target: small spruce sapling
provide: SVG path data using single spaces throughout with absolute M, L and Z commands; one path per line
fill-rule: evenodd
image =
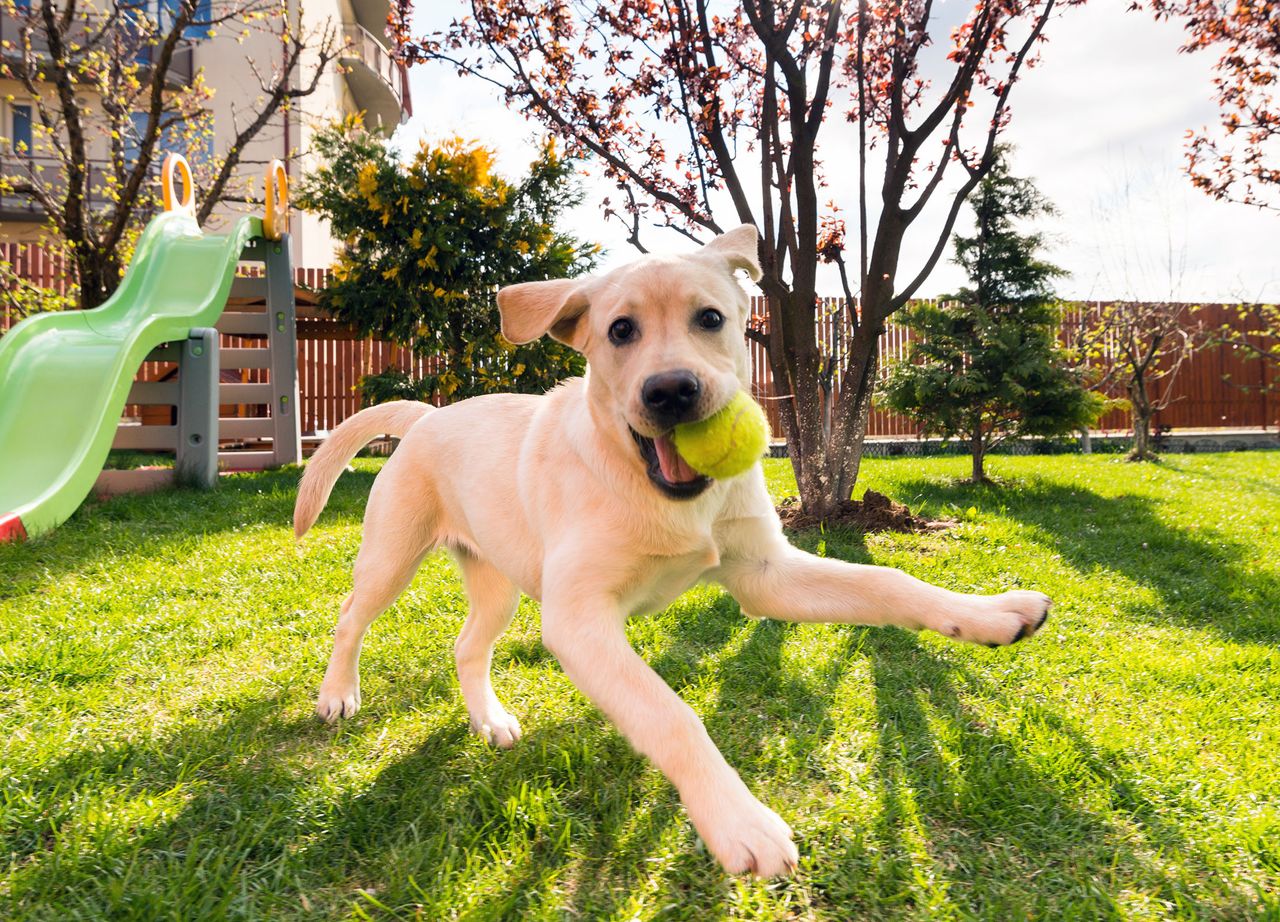
M 971 285 L 937 303 L 917 303 L 904 310 L 904 321 L 914 335 L 905 358 L 892 368 L 882 396 L 885 405 L 917 422 L 925 433 L 964 440 L 971 450 L 973 483 L 987 482 L 984 463 L 989 450 L 1010 437 L 1064 435 L 1095 422 L 1104 399 L 1086 390 L 1057 341 L 1060 308 L 1054 297 L 1052 282 L 1064 271 L 1038 256 L 1044 245 L 1042 234 L 1020 232 L 1019 223 L 1052 213 L 1052 207 L 1029 180 L 1010 175 L 1007 149 L 1002 148 L 995 166 L 970 201 L 976 221 L 973 236 L 955 236 L 955 261 L 967 272 Z

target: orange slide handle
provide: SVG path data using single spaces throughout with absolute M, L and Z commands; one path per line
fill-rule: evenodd
M 195 212 L 194 187 L 191 170 L 187 160 L 181 154 L 170 152 L 164 158 L 161 174 L 164 211 L 184 211 L 194 216 Z M 180 186 L 175 199 L 175 179 L 179 181 Z
M 289 218 L 288 177 L 284 163 L 278 159 L 273 159 L 268 167 L 265 179 L 265 210 L 263 222 L 264 234 L 268 239 L 279 240 L 288 230 Z

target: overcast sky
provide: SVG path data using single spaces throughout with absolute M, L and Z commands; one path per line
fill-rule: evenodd
M 1051 25 L 1042 64 L 1028 73 L 1012 93 L 1013 120 L 1005 139 L 1015 145 L 1014 172 L 1034 179 L 1060 212 L 1041 226 L 1052 238 L 1050 258 L 1071 273 L 1058 284 L 1062 296 L 1086 298 L 1128 297 L 1215 300 L 1280 298 L 1280 215 L 1213 200 L 1192 187 L 1183 170 L 1184 132 L 1211 122 L 1216 112 L 1211 98 L 1210 57 L 1178 54 L 1181 28 L 1126 11 L 1126 0 L 1097 0 L 1068 12 Z M 395 136 L 401 146 L 460 134 L 495 148 L 500 170 L 518 173 L 532 157 L 539 129 L 507 109 L 494 89 L 438 65 L 414 67 L 410 73 L 415 115 Z M 634 257 L 619 228 L 604 223 L 597 203 L 611 188 L 593 175 L 587 165 L 587 201 L 568 218 L 569 229 L 606 247 L 603 267 Z M 453 0 L 419 4 L 420 31 L 463 14 L 462 4 Z M 953 291 L 963 280 L 956 267 L 944 259 L 920 291 L 923 296 Z M 919 237 L 905 248 L 899 276 L 910 277 L 919 270 L 930 242 Z M 856 190 L 831 176 L 833 198 L 853 216 Z M 680 250 L 690 245 L 672 231 L 648 236 L 650 248 Z M 820 287 L 838 294 L 835 275 L 824 278 Z M 847 130 L 843 124 L 829 126 L 833 141 Z

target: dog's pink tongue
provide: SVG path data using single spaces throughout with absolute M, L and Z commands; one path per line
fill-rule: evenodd
M 664 478 L 671 483 L 686 483 L 697 479 L 699 475 L 685 461 L 678 453 L 672 440 L 665 435 L 654 439 L 660 470 Z

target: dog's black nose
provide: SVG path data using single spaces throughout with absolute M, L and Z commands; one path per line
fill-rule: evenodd
M 691 371 L 681 369 L 653 375 L 646 379 L 642 388 L 642 396 L 645 406 L 658 421 L 673 425 L 686 420 L 694 408 L 700 394 L 700 381 Z

